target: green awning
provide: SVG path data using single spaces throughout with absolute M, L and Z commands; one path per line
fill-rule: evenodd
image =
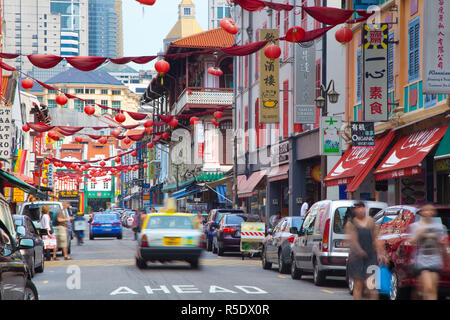
M 163 187 L 162 190 L 162 192 L 169 192 L 173 190 L 177 190 L 177 184 L 175 183 L 176 184 L 171 184 Z M 181 188 L 182 188 L 196 181 L 194 180 L 196 179 L 191 179 L 181 182 L 178 183 L 178 189 Z
M 28 184 L 14 176 L 2 170 L 0 170 L 0 180 L 1 180 L 5 181 L 4 186 L 6 186 L 18 188 L 41 199 L 47 199 L 47 195 L 38 189 Z
M 448 128 L 447 130 L 439 145 L 438 150 L 437 150 L 434 158 L 437 160 L 446 158 L 450 158 L 450 131 Z

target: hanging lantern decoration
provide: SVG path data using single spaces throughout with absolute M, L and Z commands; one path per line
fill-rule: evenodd
M 128 145 L 129 144 L 131 143 L 131 139 L 129 139 L 128 137 L 123 140 L 124 144 Z
M 219 122 L 215 119 L 212 119 L 211 121 L 217 128 L 219 126 Z
M 102 161 L 98 164 L 102 167 L 103 167 L 107 164 L 103 161 Z
M 199 118 L 198 118 L 194 116 L 190 118 L 190 123 L 193 125 L 197 124 L 199 122 Z
M 25 90 L 29 90 L 29 89 L 33 88 L 34 84 L 34 81 L 32 79 L 28 78 L 21 80 L 21 85 Z
M 223 75 L 223 71 L 220 68 L 216 67 L 209 67 L 207 70 L 208 73 L 215 76 L 221 76 Z
M 48 165 L 52 162 L 50 160 L 46 159 L 44 162 L 45 165 Z
M 145 5 L 149 5 L 151 6 L 155 4 L 156 0 L 135 0 L 138 2 Z
M 279 46 L 274 44 L 270 44 L 272 45 L 267 46 L 265 50 L 264 51 L 265 56 L 269 59 L 273 59 L 271 60 L 278 59 L 281 55 L 281 50 Z
M 108 141 L 107 137 L 102 137 L 97 141 L 102 144 L 106 144 Z
M 87 105 L 86 107 L 85 105 L 84 112 L 88 115 L 93 115 L 95 112 L 95 107 L 94 107 L 91 105 Z
M 133 169 L 133 171 L 135 171 L 139 170 L 139 166 L 134 166 Z
M 64 105 L 68 102 L 68 98 L 64 95 L 58 95 L 56 98 L 56 103 L 59 105 Z
M 153 128 L 151 127 L 147 127 L 144 129 L 147 134 L 149 134 L 153 133 Z
M 173 128 L 177 127 L 178 125 L 178 120 L 174 118 L 167 124 Z
M 155 63 L 155 69 L 159 74 L 161 78 L 161 85 L 163 85 L 163 80 L 164 76 L 170 69 L 170 64 L 166 61 L 163 58 Z
M 335 36 L 336 40 L 342 44 L 345 44 L 350 42 L 353 38 L 353 32 L 350 28 L 346 27 L 343 27 L 336 31 Z
M 238 33 L 239 29 L 239 28 L 236 22 L 232 19 L 228 17 L 227 17 L 225 18 L 224 18 L 219 21 L 220 27 L 226 31 L 227 32 L 234 35 Z
M 80 136 L 76 136 L 75 138 L 75 142 L 80 143 L 82 142 L 82 137 Z
M 170 138 L 170 134 L 166 132 L 165 131 L 162 135 L 162 138 L 166 140 L 168 140 Z
M 30 128 L 26 123 L 23 127 L 22 125 L 22 129 L 25 133 L 26 132 L 30 131 Z
M 147 120 L 144 124 L 144 127 L 147 128 L 153 126 L 154 123 L 152 119 Z
M 223 112 L 219 111 L 215 111 L 217 112 L 214 112 L 213 116 L 217 119 L 221 119 L 223 116 Z
M 120 123 L 123 123 L 126 119 L 125 115 L 123 113 L 119 113 L 115 116 L 115 120 Z
M 151 142 L 150 141 L 147 145 L 147 148 L 152 149 L 154 146 L 155 145 Z
M 111 131 L 111 134 L 115 137 L 116 137 L 120 136 L 121 132 L 120 129 L 116 129 L 118 128 L 114 129 Z
M 131 153 L 132 157 L 137 157 L 138 156 L 138 152 L 136 151 L 134 151 Z
M 305 36 L 306 31 L 302 28 L 297 26 L 294 26 L 287 31 L 285 37 L 287 41 L 292 42 L 298 42 L 302 41 Z
M 122 175 L 120 171 L 117 175 L 118 177 L 122 177 L 120 176 Z

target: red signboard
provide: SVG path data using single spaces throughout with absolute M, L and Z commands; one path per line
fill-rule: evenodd
M 446 126 L 424 130 L 411 134 L 400 139 L 375 171 L 374 174 L 377 181 L 419 174 L 421 170 L 420 166 L 422 161 L 433 148 L 442 138 L 446 131 L 448 126 Z
M 38 136 L 33 137 L 33 151 L 36 155 L 37 156 L 41 156 L 42 154 L 42 135 L 38 135 Z

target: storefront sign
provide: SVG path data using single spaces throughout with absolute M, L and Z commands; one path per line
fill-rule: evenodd
M 15 188 L 13 188 L 13 202 L 19 203 L 24 202 L 25 197 L 25 193 L 21 189 Z
M 375 145 L 374 122 L 351 122 L 352 147 L 374 147 Z
M 389 24 L 378 24 L 370 25 L 364 24 L 363 31 L 363 86 L 364 98 L 363 103 L 366 121 L 387 121 L 388 119 L 388 41 Z
M 101 192 L 97 191 L 89 191 L 88 193 L 88 197 L 91 198 L 111 198 L 111 192 L 107 191 L 106 192 L 104 191 Z
M 321 167 L 320 165 L 316 165 L 311 171 L 311 177 L 317 182 L 321 183 Z
M 287 142 L 280 143 L 279 145 L 275 145 L 273 148 L 272 157 L 272 166 L 279 164 L 285 163 L 289 161 L 290 141 L 285 141 Z
M 12 144 L 11 127 L 12 115 L 10 107 L 0 107 L 0 157 L 7 159 L 11 158 L 11 142 Z M 7 165 L 7 163 L 4 164 Z
M 58 198 L 60 199 L 69 200 L 78 200 L 78 191 L 60 191 L 59 194 Z
M 321 119 L 320 134 L 321 132 L 321 155 L 341 155 L 341 138 L 340 129 L 342 126 L 342 118 L 338 116 L 323 116 Z
M 150 200 L 150 184 L 143 184 L 142 189 L 142 194 L 143 200 Z
M 443 159 L 435 162 L 435 165 L 436 171 L 446 171 L 450 170 L 450 159 Z
M 270 59 L 265 56 L 264 48 L 259 52 L 260 56 L 260 74 L 261 72 L 260 80 L 260 114 L 259 119 L 260 123 L 279 123 L 279 59 Z M 262 29 L 260 32 L 260 41 L 278 39 L 278 29 Z M 274 44 L 278 45 L 279 41 L 275 41 Z M 269 42 L 267 46 L 274 43 L 273 42 Z
M 423 92 L 431 94 L 446 94 L 450 93 L 450 28 L 450 1 L 446 0 L 427 0 L 424 6 L 423 21 L 423 59 L 424 63 L 423 72 Z
M 308 48 L 304 48 L 300 46 L 295 46 L 295 76 L 296 88 L 301 88 L 301 90 L 295 90 L 295 100 L 294 119 L 294 123 L 299 124 L 316 124 L 316 108 L 315 104 L 316 92 L 316 74 L 315 69 L 316 49 L 315 44 Z

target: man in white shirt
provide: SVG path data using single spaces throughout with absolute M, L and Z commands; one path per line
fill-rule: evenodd
M 302 204 L 301 209 L 300 215 L 301 217 L 305 217 L 307 212 L 309 208 L 309 201 L 310 203 L 309 199 L 307 200 Z

